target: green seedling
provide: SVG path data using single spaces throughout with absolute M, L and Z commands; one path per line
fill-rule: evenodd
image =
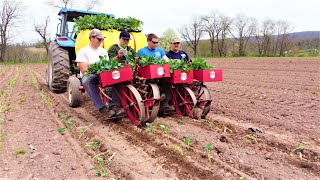
M 106 165 L 110 168 L 112 167 L 112 162 L 110 162 Z
M 210 143 L 208 144 L 206 144 L 205 149 L 207 156 L 207 157 L 210 163 L 212 158 L 211 156 L 212 146 L 212 144 Z
M 65 131 L 65 128 L 58 128 L 58 132 L 63 135 L 64 135 Z
M 256 143 L 257 143 L 256 137 L 255 137 L 251 135 L 246 135 L 243 137 Z
M 96 150 L 99 145 L 100 145 L 100 141 L 91 141 L 93 142 L 89 142 L 85 144 L 85 147 L 90 147 L 94 150 Z
M 241 180 L 246 180 L 246 177 L 244 176 L 242 176 L 238 179 Z
M 41 89 L 40 94 L 44 102 L 47 107 L 52 107 L 52 101 L 45 91 L 43 89 L 42 91 Z
M 73 122 L 72 118 L 69 117 L 66 122 L 66 125 L 68 129 L 71 129 L 72 125 L 73 127 Z
M 179 154 L 183 154 L 183 150 L 182 147 L 178 146 L 180 145 L 174 144 L 172 146 L 173 151 L 179 153 Z
M 101 177 L 106 177 L 107 175 L 107 171 L 106 173 L 104 159 L 100 157 L 98 157 L 97 159 L 98 163 L 98 167 L 97 165 L 94 169 L 97 171 L 97 175 Z
M 297 148 L 296 148 L 290 152 L 293 153 L 297 153 L 300 160 L 301 158 L 302 160 L 302 154 L 304 150 L 304 145 L 299 143 L 297 146 Z
M 189 135 L 185 138 L 184 143 L 185 145 L 190 146 L 190 144 L 191 136 Z
M 2 131 L 1 133 L 0 131 L 0 135 L 7 135 L 7 132 L 6 131 Z
M 147 133 L 152 132 L 152 124 L 150 123 L 146 123 L 147 128 L 145 129 Z
M 176 122 L 180 125 L 185 125 L 185 122 L 181 121 Z
M 24 150 L 26 149 L 20 148 L 16 150 L 13 155 L 14 155 L 15 159 L 16 158 L 21 155 L 23 155 L 28 151 Z
M 169 126 L 165 125 L 159 125 L 159 127 L 164 133 L 168 135 L 170 132 L 170 130 Z
M 115 180 L 115 178 L 111 177 L 110 180 Z

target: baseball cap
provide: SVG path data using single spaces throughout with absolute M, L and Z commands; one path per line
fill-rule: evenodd
M 126 31 L 121 31 L 119 38 L 124 38 L 122 39 L 130 40 L 131 38 L 130 37 L 130 33 Z
M 96 37 L 100 39 L 106 38 L 105 37 L 99 29 L 92 29 L 90 32 L 89 37 L 95 36 Z
M 172 39 L 171 42 L 172 43 L 181 42 L 181 40 L 177 37 L 176 37 Z

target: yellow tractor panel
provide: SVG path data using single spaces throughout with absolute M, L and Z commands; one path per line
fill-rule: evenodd
M 108 50 L 111 45 L 120 43 L 119 42 L 119 39 L 120 31 L 116 30 L 102 30 L 102 34 L 106 37 L 102 43 L 101 42 L 101 47 L 102 47 L 107 50 Z M 137 52 L 139 49 L 144 47 L 147 46 L 147 40 L 145 35 L 141 32 L 130 32 L 131 39 L 129 42 L 129 46 L 130 46 Z M 75 48 L 76 54 L 77 54 L 79 50 L 83 47 L 87 46 L 90 42 L 89 37 L 90 30 L 83 30 L 79 32 L 75 42 Z

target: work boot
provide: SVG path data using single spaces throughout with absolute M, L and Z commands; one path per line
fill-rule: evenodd
M 99 111 L 102 115 L 104 119 L 106 119 L 107 113 L 107 108 L 108 107 L 104 106 L 103 107 L 99 109 Z
M 116 112 L 116 106 L 112 106 L 114 107 L 110 107 L 112 108 L 110 109 L 108 114 L 108 118 L 113 118 L 111 117 L 115 116 Z
M 115 106 L 117 107 L 115 115 L 115 116 L 119 117 L 117 116 L 122 116 L 126 114 L 124 113 L 126 113 L 124 109 L 119 107 L 120 106 Z
M 175 110 L 174 106 L 167 105 L 166 107 L 165 105 L 165 110 L 167 111 L 171 111 L 169 112 L 174 111 L 175 111 Z

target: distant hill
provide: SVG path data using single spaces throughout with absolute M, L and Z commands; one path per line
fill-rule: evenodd
M 319 38 L 320 40 L 320 31 L 302 31 L 304 32 L 299 32 L 289 33 L 289 35 L 293 37 L 295 39 L 310 39 Z

